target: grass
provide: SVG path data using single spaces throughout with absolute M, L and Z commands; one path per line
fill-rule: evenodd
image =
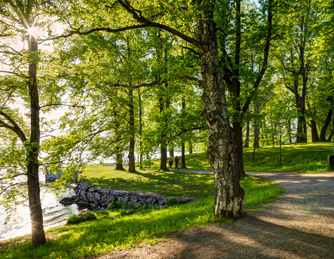
M 300 144 L 282 145 L 282 164 L 279 159 L 280 151 L 278 146 L 274 147 L 262 147 L 255 150 L 255 159 L 253 162 L 253 148 L 244 148 L 244 167 L 246 171 L 271 172 L 292 172 L 303 173 L 320 172 L 333 171 L 334 169 L 327 166 L 327 156 L 333 154 L 333 143 L 328 142 L 326 143 L 314 143 Z M 208 160 L 205 155 L 205 153 L 197 153 L 195 154 L 187 155 L 186 160 L 186 165 L 188 169 L 208 170 L 212 170 Z M 152 168 L 159 168 L 160 166 L 157 160 L 153 160 L 153 164 Z
M 108 187 L 127 190 L 138 190 L 176 196 L 193 196 L 197 198 L 195 202 L 163 208 L 149 209 L 144 209 L 129 215 L 122 210 L 109 210 L 95 213 L 98 219 L 83 222 L 79 224 L 62 226 L 47 231 L 47 244 L 34 249 L 29 240 L 22 242 L 23 238 L 15 238 L 18 243 L 12 242 L 8 247 L 3 243 L 0 252 L 0 258 L 80 258 L 98 255 L 119 248 L 129 248 L 134 244 L 140 242 L 154 243 L 164 239 L 167 233 L 171 233 L 205 225 L 216 221 L 213 215 L 214 189 L 214 180 L 213 175 L 203 174 L 194 174 L 177 172 L 141 171 L 134 173 L 123 171 L 117 171 L 101 165 L 88 166 L 83 174 L 88 182 Z M 245 176 L 241 182 L 241 184 L 245 191 L 244 211 L 251 211 L 264 208 L 265 204 L 277 198 L 283 190 L 273 182 L 253 176 Z M 26 235 L 25 240 L 30 237 Z M 228 222 L 232 220 L 222 220 Z
M 130 173 L 126 171 L 119 171 L 111 168 L 107 168 L 102 165 L 95 165 L 89 167 L 87 171 L 85 170 L 82 176 L 91 183 L 98 186 L 124 190 L 136 191 L 140 191 L 170 196 L 185 196 L 206 197 L 214 194 L 214 181 L 212 175 L 204 174 L 180 173 L 181 172 L 167 171 L 166 172 L 155 170 L 140 170 L 138 169 L 136 173 Z M 97 168 L 98 172 L 103 167 L 107 169 L 102 174 L 102 172 L 96 175 L 92 172 L 96 171 L 92 168 Z M 119 177 L 121 173 L 122 177 Z
M 186 157 L 186 165 L 187 169 L 200 170 L 212 170 L 211 166 L 205 154 L 206 153 L 195 153 L 191 154 L 188 154 Z M 158 159 L 153 159 L 152 161 L 151 168 L 158 169 L 160 168 L 160 160 Z M 178 166 L 180 167 L 181 163 L 179 162 Z M 175 165 L 173 162 L 173 167 L 174 169 Z M 169 164 L 168 167 L 169 169 Z
M 322 172 L 333 170 L 333 168 L 327 166 L 327 156 L 333 154 L 333 143 L 310 143 L 306 144 L 302 144 L 282 145 L 282 162 L 280 165 L 279 156 L 279 147 L 263 147 L 255 150 L 255 160 L 252 159 L 253 153 L 253 148 L 246 148 L 244 151 L 244 166 L 246 171 L 280 172 L 297 172 L 301 173 Z

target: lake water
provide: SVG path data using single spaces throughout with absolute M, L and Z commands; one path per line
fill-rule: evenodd
M 43 186 L 41 192 L 41 197 L 43 214 L 44 224 L 44 229 L 48 229 L 53 227 L 60 226 L 65 224 L 68 217 L 73 214 L 78 213 L 78 207 L 76 204 L 65 206 L 59 203 L 60 199 L 74 195 L 74 189 L 68 188 L 62 193 L 57 197 L 55 193 L 49 190 L 48 193 Z M 17 209 L 17 223 L 11 218 L 8 223 L 4 226 L 5 219 L 4 208 L 0 206 L 0 241 L 9 239 L 31 233 L 30 213 L 28 207 L 23 206 L 19 205 Z

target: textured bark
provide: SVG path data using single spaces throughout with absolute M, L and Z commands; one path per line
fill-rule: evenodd
M 30 214 L 32 229 L 32 242 L 34 246 L 38 246 L 44 244 L 46 241 L 44 229 L 43 224 L 43 218 L 40 198 L 39 175 L 39 166 L 38 161 L 40 138 L 40 114 L 39 99 L 37 83 L 37 64 L 31 62 L 29 65 L 29 72 L 30 80 L 28 81 L 29 89 L 31 113 L 31 126 L 30 143 L 26 145 L 27 147 L 27 174 L 28 194 L 29 202 Z M 38 45 L 34 37 L 30 37 L 29 44 L 29 52 L 38 52 Z
M 319 141 L 323 142 L 327 141 L 326 138 L 326 133 L 329 125 L 331 121 L 332 116 L 332 112 L 333 112 L 331 108 L 328 112 L 326 119 L 321 129 L 320 137 Z
M 166 25 L 151 21 L 144 17 L 141 12 L 133 8 L 128 1 L 118 0 L 119 3 L 139 22 L 144 24 L 144 26 L 156 27 L 167 31 L 198 47 L 200 53 L 203 94 L 202 99 L 204 104 L 203 117 L 208 125 L 209 137 L 209 146 L 207 151 L 207 155 L 213 168 L 215 181 L 215 195 L 214 214 L 217 216 L 226 216 L 241 217 L 244 198 L 244 192 L 240 185 L 240 176 L 234 142 L 234 137 L 230 125 L 226 106 L 225 91 L 221 68 L 219 63 L 218 50 L 218 45 L 216 35 L 217 30 L 214 21 L 213 13 L 215 8 L 215 1 L 203 0 L 195 0 L 191 2 L 197 10 L 196 14 L 197 18 L 195 37 L 194 39 Z
M 230 126 L 226 107 L 225 90 L 218 55 L 218 50 L 215 25 L 213 21 L 213 13 L 214 7 L 212 3 L 205 2 L 202 9 L 199 12 L 199 18 L 196 33 L 197 40 L 201 43 L 200 53 L 201 59 L 201 68 L 203 92 L 202 98 L 204 105 L 203 117 L 208 125 L 209 131 L 209 146 L 207 152 L 207 156 L 209 159 L 214 172 L 215 184 L 215 195 L 214 212 L 215 216 L 224 216 L 243 217 L 242 207 L 244 199 L 244 192 L 240 185 L 240 175 L 232 130 Z

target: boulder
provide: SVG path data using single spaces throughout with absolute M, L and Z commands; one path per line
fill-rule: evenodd
M 59 202 L 64 205 L 71 205 L 75 203 L 75 198 L 73 197 L 66 197 L 62 199 L 59 201 Z

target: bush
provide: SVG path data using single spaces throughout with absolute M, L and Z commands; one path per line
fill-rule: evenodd
M 79 213 L 79 215 L 75 214 L 71 215 L 67 220 L 66 225 L 68 225 L 79 224 L 79 223 L 91 220 L 93 220 L 97 219 L 96 215 L 92 212 L 89 211 L 85 212 L 87 211 Z
M 180 200 L 175 198 L 171 198 L 169 199 L 168 199 L 166 203 L 167 203 L 167 207 L 168 206 L 178 205 L 186 203 L 186 201 Z
M 132 205 L 122 202 L 117 201 L 111 204 L 107 207 L 107 210 L 122 209 L 126 209 L 134 205 Z

